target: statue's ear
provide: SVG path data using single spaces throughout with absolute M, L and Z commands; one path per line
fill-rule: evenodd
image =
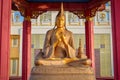
M 65 22 L 64 27 L 66 27 L 66 23 Z
M 57 26 L 57 18 L 56 16 L 55 22 L 55 26 Z
M 64 21 L 64 25 L 66 28 L 66 18 Z
M 55 26 L 57 26 L 57 22 L 55 22 Z

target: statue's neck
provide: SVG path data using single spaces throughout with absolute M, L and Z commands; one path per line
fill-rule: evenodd
M 65 27 L 57 27 L 57 29 L 65 29 Z

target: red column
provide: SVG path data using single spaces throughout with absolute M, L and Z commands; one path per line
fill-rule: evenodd
M 112 28 L 113 42 L 113 51 L 114 65 L 114 79 L 116 80 L 120 80 L 120 0 L 111 0 L 111 4 L 112 18 Z
M 10 43 L 9 45 L 10 37 L 10 23 L 11 9 L 11 0 L 0 0 L 0 80 L 9 80 L 9 70 L 10 56 Z
M 22 80 L 29 80 L 30 75 L 31 65 L 30 66 L 31 62 L 31 23 L 30 18 L 31 17 L 27 16 L 24 21 L 23 24 L 23 40 L 22 44 L 23 42 L 22 46 L 23 44 L 22 49 L 23 49 L 22 52 Z
M 92 60 L 92 67 L 95 68 L 95 64 L 94 55 L 94 33 L 93 22 L 92 19 L 91 21 L 89 17 L 87 20 L 86 18 L 85 26 L 85 30 L 86 44 L 86 54 L 88 58 Z

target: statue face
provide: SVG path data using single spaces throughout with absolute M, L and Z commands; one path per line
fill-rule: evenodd
M 59 16 L 58 15 L 57 20 L 56 24 L 57 22 L 57 27 L 60 28 L 64 27 L 65 25 L 65 17 L 63 16 Z

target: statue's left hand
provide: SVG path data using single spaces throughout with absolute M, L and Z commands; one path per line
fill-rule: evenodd
M 68 44 L 66 40 L 66 38 L 63 34 L 62 36 L 62 40 L 66 47 Z

